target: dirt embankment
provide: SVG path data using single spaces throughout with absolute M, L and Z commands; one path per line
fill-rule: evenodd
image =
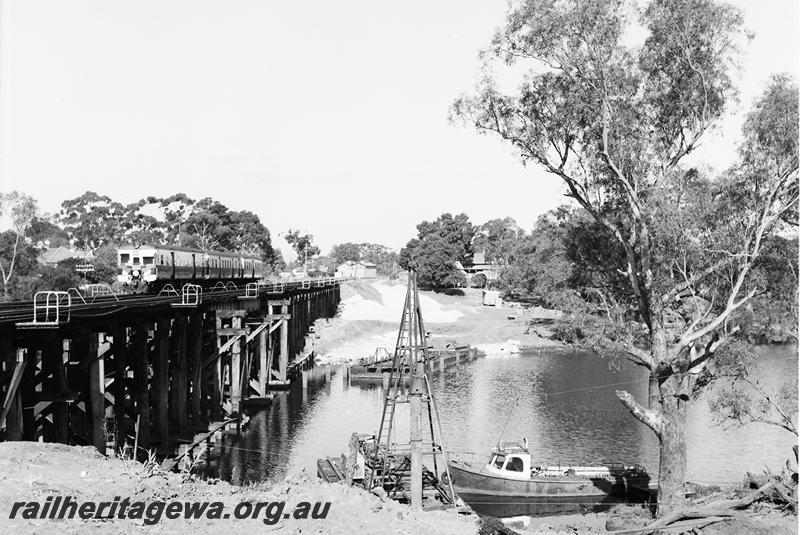
M 652 521 L 645 509 L 637 506 L 622 506 L 608 513 L 578 514 L 510 520 L 506 526 L 492 519 L 481 522 L 474 516 L 460 515 L 454 512 L 416 512 L 407 507 L 353 488 L 324 483 L 311 475 L 294 476 L 277 483 L 238 487 L 216 480 L 204 481 L 188 474 L 165 473 L 156 466 L 103 457 L 92 448 L 32 442 L 0 442 L 0 533 L 27 534 L 161 534 L 186 533 L 217 535 L 221 533 L 360 534 L 484 535 L 505 534 L 607 534 L 619 529 L 640 527 Z M 132 515 L 133 502 L 143 502 L 148 505 L 164 502 L 158 521 L 147 524 L 147 520 L 155 518 L 154 511 L 145 512 L 138 518 L 119 518 L 119 509 L 101 519 L 58 519 L 42 518 L 41 507 L 36 518 L 25 518 L 28 506 L 17 508 L 15 518 L 9 518 L 16 502 L 37 502 L 43 504 L 58 495 L 79 503 L 129 500 L 131 504 L 125 515 Z M 797 516 L 782 513 L 769 503 L 761 503 L 721 522 L 694 532 L 711 534 L 746 533 L 765 535 L 797 533 Z M 218 502 L 227 518 L 168 518 L 166 512 L 170 502 Z M 235 519 L 233 511 L 243 501 L 251 504 L 284 502 L 283 515 L 275 513 L 275 509 L 262 509 L 255 518 Z M 296 507 L 303 502 L 331 502 L 325 519 L 298 519 L 293 517 Z
M 475 345 L 489 353 L 506 351 L 529 347 L 551 347 L 561 345 L 539 335 L 529 324 L 537 312 L 508 307 L 496 308 L 482 305 L 482 291 L 477 289 L 463 289 L 452 295 L 430 291 L 420 291 L 420 303 L 426 328 L 431 334 L 431 342 L 438 347 L 453 342 L 459 345 Z M 393 349 L 405 298 L 406 287 L 404 283 L 380 280 L 354 281 L 342 285 L 342 302 L 338 316 L 329 320 L 319 320 L 316 324 L 316 352 L 324 361 L 337 362 L 371 355 L 378 347 Z
M 0 533 L 28 534 L 141 533 L 181 533 L 208 534 L 233 533 L 384 534 L 466 534 L 479 532 L 476 517 L 449 512 L 416 512 L 404 506 L 353 488 L 323 483 L 312 475 L 292 477 L 273 485 L 264 484 L 236 487 L 220 481 L 202 481 L 186 474 L 166 473 L 153 466 L 103 457 L 92 448 L 30 442 L 8 442 L 0 444 Z M 45 504 L 47 497 L 68 496 L 79 502 L 112 502 L 116 497 L 149 503 L 198 501 L 221 502 L 229 519 L 168 519 L 163 512 L 160 522 L 145 526 L 146 514 L 140 519 L 22 519 L 24 509 L 19 509 L 14 519 L 8 518 L 14 503 L 37 501 Z M 268 525 L 263 520 L 268 513 L 274 515 L 275 509 L 261 511 L 258 518 L 235 519 L 233 512 L 237 504 L 244 502 L 285 502 L 284 512 L 292 513 L 300 502 L 331 502 L 327 518 L 320 519 L 279 518 L 276 523 Z

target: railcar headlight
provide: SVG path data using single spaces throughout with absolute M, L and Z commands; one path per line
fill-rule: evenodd
M 139 270 L 134 270 L 133 269 L 132 274 L 134 277 L 138 277 L 140 273 Z

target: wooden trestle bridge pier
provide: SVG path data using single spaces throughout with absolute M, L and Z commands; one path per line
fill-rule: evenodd
M 180 441 L 208 429 L 210 425 L 239 415 L 243 404 L 269 400 L 271 389 L 286 388 L 300 372 L 313 366 L 313 334 L 309 334 L 315 319 L 334 317 L 340 300 L 339 279 L 320 279 L 273 284 L 250 284 L 243 290 L 230 286 L 213 290 L 197 287 L 151 295 L 91 295 L 75 291 L 42 293 L 34 302 L 0 304 L 0 440 L 27 440 L 92 445 L 105 454 L 110 441 L 118 449 L 135 444 L 139 457 L 150 449 L 169 455 Z

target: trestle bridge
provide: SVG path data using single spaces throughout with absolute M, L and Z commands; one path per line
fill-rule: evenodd
M 251 283 L 242 289 L 230 284 L 205 289 L 189 283 L 177 291 L 169 286 L 156 295 L 115 295 L 102 288 L 91 288 L 89 292 L 40 292 L 32 302 L 0 303 L 0 440 L 28 440 L 93 445 L 102 452 L 132 444 L 139 455 L 152 449 L 164 455 L 174 452 L 178 443 L 240 414 L 243 404 L 265 402 L 273 389 L 287 388 L 300 372 L 313 366 L 313 321 L 335 316 L 340 299 L 341 279 L 329 278 L 269 284 Z

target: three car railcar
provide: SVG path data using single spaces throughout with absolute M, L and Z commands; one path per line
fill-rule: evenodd
M 118 252 L 119 273 L 117 278 L 120 283 L 138 290 L 159 288 L 168 283 L 179 284 L 190 282 L 207 286 L 202 282 L 232 281 L 236 283 L 244 283 L 259 280 L 263 275 L 263 263 L 259 257 L 251 255 L 211 251 L 177 247 L 143 245 L 137 247 L 131 246 L 119 247 Z

